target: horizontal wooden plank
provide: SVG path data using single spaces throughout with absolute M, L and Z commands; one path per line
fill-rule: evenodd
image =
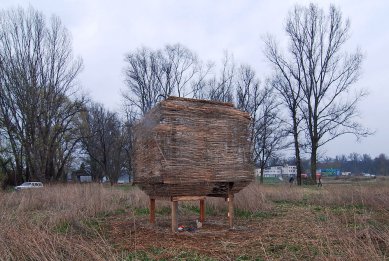
M 207 197 L 203 196 L 176 196 L 171 198 L 171 201 L 192 201 L 203 200 Z

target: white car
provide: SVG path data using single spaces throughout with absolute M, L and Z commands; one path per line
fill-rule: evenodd
M 24 183 L 20 185 L 15 187 L 16 192 L 17 191 L 25 189 L 36 188 L 42 188 L 43 186 L 42 182 L 24 182 Z

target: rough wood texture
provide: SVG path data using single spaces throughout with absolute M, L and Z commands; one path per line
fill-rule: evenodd
M 150 198 L 150 222 L 151 224 L 155 224 L 155 200 L 154 198 Z
M 254 167 L 251 161 L 251 155 L 249 137 L 249 128 L 250 118 L 248 114 L 234 108 L 232 104 L 202 100 L 171 97 L 161 102 L 154 108 L 139 122 L 135 128 L 134 159 L 134 182 L 140 186 L 151 197 L 182 196 L 227 196 L 229 187 L 232 183 L 231 193 L 236 193 L 252 181 L 254 177 Z
M 204 223 L 205 219 L 205 199 L 201 199 L 203 200 L 200 200 L 200 222 L 203 223 Z
M 175 196 L 171 198 L 171 201 L 191 201 L 204 200 L 205 198 L 205 196 Z

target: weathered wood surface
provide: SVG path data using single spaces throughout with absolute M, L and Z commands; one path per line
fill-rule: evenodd
M 205 199 L 201 199 L 203 200 L 200 200 L 200 208 L 199 206 L 200 212 L 200 222 L 203 223 L 204 223 L 205 219 Z
M 134 159 L 134 182 L 140 186 L 151 197 L 163 196 L 226 196 L 228 192 L 228 184 L 233 182 L 232 193 L 236 193 L 252 181 L 254 177 L 254 167 L 251 161 L 251 153 L 249 133 L 250 118 L 248 114 L 238 110 L 228 103 L 172 97 L 161 102 L 154 108 L 139 122 L 135 128 Z
M 151 224 L 155 224 L 155 200 L 154 198 L 150 198 L 149 208 L 150 216 L 150 222 Z
M 205 196 L 175 196 L 171 198 L 171 201 L 191 201 L 204 200 L 205 198 Z

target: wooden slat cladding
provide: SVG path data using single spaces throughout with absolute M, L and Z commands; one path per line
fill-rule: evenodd
M 233 108 L 232 104 L 202 100 L 171 97 L 161 102 L 147 114 L 135 128 L 134 161 L 134 180 L 148 195 L 164 197 L 169 196 L 227 196 L 228 184 L 233 183 L 232 192 L 236 193 L 253 180 L 254 176 L 254 167 L 251 161 L 249 130 L 250 118 L 248 114 Z

